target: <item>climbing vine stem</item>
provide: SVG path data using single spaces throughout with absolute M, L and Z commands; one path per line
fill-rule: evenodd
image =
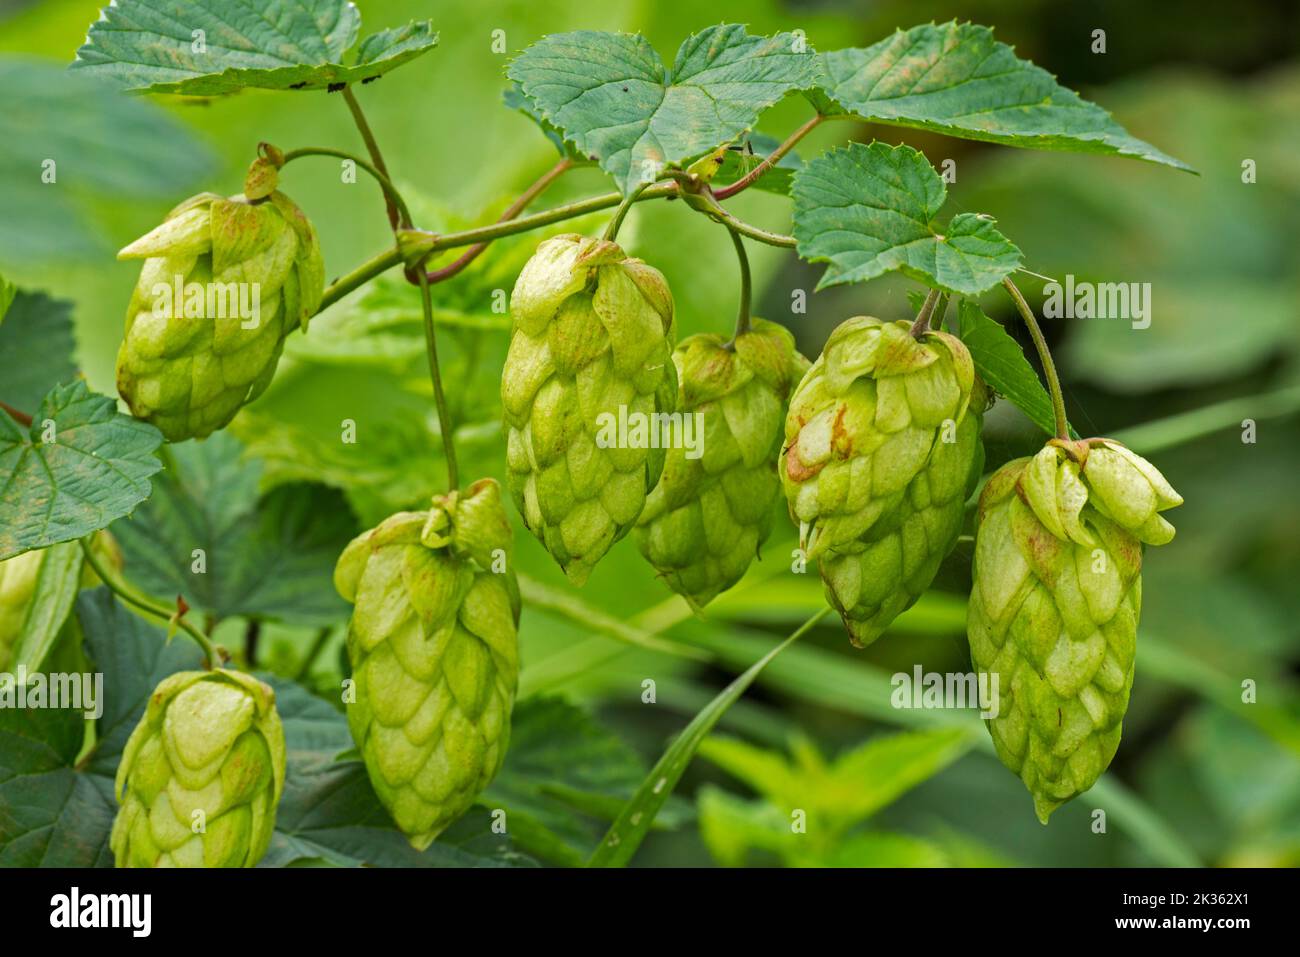
M 218 668 L 225 662 L 220 650 L 203 631 L 186 621 L 182 611 L 178 613 L 160 603 L 138 594 L 113 570 L 96 555 L 89 537 L 78 540 L 86 561 L 101 581 L 116 595 L 126 603 L 144 612 L 165 620 L 172 621 L 199 645 L 205 656 L 207 669 Z
M 751 326 L 751 300 L 752 296 L 750 266 L 741 235 L 729 227 L 728 231 L 736 250 L 738 260 L 740 277 L 740 295 L 737 319 L 733 341 L 749 331 Z
M 1035 315 L 1020 291 L 1008 276 L 1002 280 L 1002 285 L 1006 288 L 1028 328 L 1044 369 L 1055 417 L 1056 438 L 1066 440 L 1070 439 L 1069 428 L 1058 373 L 1044 337 Z
M 429 279 L 422 265 L 417 265 L 416 276 L 420 289 L 423 313 L 423 323 L 428 363 L 444 453 L 447 465 L 449 491 L 454 491 L 459 487 L 457 462 L 453 438 L 454 426 L 450 415 L 442 381 L 438 358 Z

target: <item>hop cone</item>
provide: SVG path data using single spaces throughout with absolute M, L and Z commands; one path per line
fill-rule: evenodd
M 466 491 L 435 498 L 430 512 L 399 512 L 354 540 L 341 555 L 334 576 L 340 594 L 355 605 L 346 641 L 355 683 L 355 699 L 348 707 L 349 725 L 378 796 L 412 844 L 422 850 L 469 807 L 498 771 L 505 756 L 518 670 L 517 639 L 520 599 L 510 559 L 511 533 L 496 481 L 484 478 Z
M 855 645 L 865 646 L 880 636 L 898 615 L 911 606 L 931 585 L 943 560 L 953 548 L 964 524 L 965 504 L 981 474 L 984 458 L 980 435 L 983 412 L 987 399 L 983 384 L 976 379 L 969 408 L 949 436 L 940 438 L 927 462 L 908 485 L 901 503 L 850 544 L 828 550 L 819 561 L 828 601 L 839 611 Z
M 503 374 L 502 395 L 508 443 L 509 488 L 527 527 L 537 536 L 575 584 L 582 584 L 605 552 L 631 529 L 661 472 L 664 457 L 651 416 L 674 409 L 677 381 L 671 359 L 673 324 L 672 296 L 660 272 L 628 256 L 615 243 L 568 234 L 545 240 L 520 273 L 511 298 L 513 333 Z M 626 436 L 619 436 L 619 422 L 629 424 Z
M 871 317 L 855 317 L 839 325 L 792 397 L 785 427 L 785 446 L 779 471 L 792 514 L 809 558 L 819 558 L 832 602 L 840 609 L 854 643 L 868 644 L 928 585 L 960 526 L 960 504 L 979 456 L 979 421 L 984 401 L 982 387 L 974 402 L 975 380 L 972 358 L 958 339 L 934 330 L 914 339 L 907 321 L 887 323 Z
M 729 344 L 716 335 L 694 335 L 680 344 L 673 354 L 679 384 L 678 409 L 697 444 L 695 451 L 676 445 L 667 451 L 662 476 L 646 501 L 635 535 L 640 551 L 673 589 L 699 608 L 740 579 L 770 532 L 773 507 L 781 489 L 775 465 L 780 449 L 786 401 L 793 385 L 808 368 L 808 361 L 796 351 L 792 335 L 777 324 L 755 319 L 750 329 Z
M 117 358 L 117 388 L 135 416 L 153 422 L 171 442 L 205 436 L 227 424 L 244 404 L 259 395 L 271 381 L 287 333 L 306 323 L 320 305 L 325 275 L 314 229 L 299 209 L 283 194 L 273 191 L 265 201 L 249 202 L 242 195 L 226 199 L 210 193 L 199 194 L 173 209 L 161 225 L 118 252 L 118 259 L 145 259 L 128 308 L 125 337 Z M 251 312 L 253 290 L 258 294 L 256 319 L 241 314 L 241 293 Z M 172 291 L 172 300 L 164 299 L 164 288 Z M 185 295 L 176 300 L 177 282 Z
M 25 552 L 0 563 L 0 672 L 8 671 L 21 639 L 27 632 L 34 607 L 33 600 L 42 575 L 47 569 L 48 548 Z M 100 560 L 121 568 L 122 558 L 116 542 L 107 531 L 100 531 L 93 537 L 91 546 Z M 89 564 L 85 563 L 82 567 L 79 585 L 83 588 L 94 587 L 99 581 Z
M 992 475 L 980 498 L 968 626 L 971 654 L 976 670 L 997 677 L 997 715 L 987 722 L 1000 760 L 1024 780 L 1042 823 L 1059 806 L 1092 786 L 1117 750 L 1134 672 L 1135 643 L 1141 600 L 1140 572 L 1143 544 L 1161 545 L 1173 539 L 1174 528 L 1158 513 L 1183 501 L 1153 465 L 1109 439 L 1077 442 L 1050 442 L 1037 456 L 1012 461 Z
M 163 680 L 151 695 L 144 715 L 128 741 L 116 776 L 116 792 L 121 805 L 112 830 L 111 843 L 117 867 L 252 867 L 262 858 L 270 842 L 285 772 L 285 743 L 272 689 L 249 675 L 229 670 L 180 672 Z

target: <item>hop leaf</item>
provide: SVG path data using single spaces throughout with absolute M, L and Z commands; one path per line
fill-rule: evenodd
M 972 660 L 977 670 L 997 677 L 997 715 L 986 722 L 1001 761 L 1021 777 L 1033 797 L 1036 813 L 1043 824 L 1057 807 L 1090 788 L 1111 761 L 1118 746 L 1132 682 L 1141 593 L 1142 543 L 1161 544 L 1173 538 L 1173 527 L 1157 513 L 1183 502 L 1154 466 L 1109 439 L 1051 441 L 1037 456 L 1010 461 L 990 478 L 980 498 L 968 626 Z
M 656 413 L 673 411 L 677 381 L 672 361 L 673 301 L 665 279 L 658 271 L 628 256 L 613 242 L 566 234 L 543 241 L 519 275 L 511 299 L 513 333 L 502 377 L 502 396 L 508 444 L 509 488 L 527 527 L 537 536 L 575 584 L 582 584 L 607 550 L 631 529 L 663 468 L 664 452 L 652 435 Z M 639 421 L 647 427 L 625 441 L 618 434 L 618 423 Z
M 415 848 L 423 849 L 468 808 L 497 773 L 505 756 L 518 673 L 517 631 L 520 609 L 519 593 L 510 560 L 509 526 L 496 481 L 484 478 L 464 492 L 435 497 L 431 511 L 397 513 L 353 541 L 341 555 L 334 576 L 340 594 L 355 605 L 346 644 L 355 683 L 355 700 L 348 705 L 348 722 L 377 795 Z
M 796 351 L 792 335 L 779 325 L 754 318 L 751 329 L 729 344 L 717 335 L 696 335 L 679 344 L 673 355 L 679 383 L 678 410 L 699 444 L 695 450 L 675 445 L 667 451 L 662 477 L 646 501 L 635 535 L 639 549 L 672 589 L 699 608 L 739 581 L 770 532 L 772 510 L 781 488 L 776 469 L 787 397 L 810 363 Z
M 117 358 L 117 386 L 134 415 L 155 424 L 171 442 L 206 435 L 225 426 L 245 403 L 255 398 L 270 384 L 287 334 L 306 323 L 319 307 L 324 288 L 324 269 L 314 229 L 299 209 L 282 193 L 272 192 L 265 201 L 254 203 L 239 195 L 226 199 L 210 193 L 199 194 L 173 209 L 162 224 L 120 251 L 117 258 L 145 260 L 128 308 L 125 336 Z
M 252 867 L 262 858 L 270 842 L 285 773 L 284 736 L 272 689 L 248 675 L 228 670 L 177 672 L 161 682 L 150 697 L 144 716 L 129 738 L 118 770 L 115 789 L 121 805 L 110 837 L 117 867 Z

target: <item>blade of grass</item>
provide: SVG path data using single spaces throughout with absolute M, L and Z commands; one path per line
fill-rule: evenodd
M 659 811 L 676 785 L 699 746 L 723 714 L 743 693 L 768 664 L 784 650 L 813 628 L 831 609 L 827 607 L 817 612 L 780 644 L 769 650 L 743 673 L 736 678 L 695 717 L 669 747 L 622 810 L 587 863 L 588 867 L 618 867 L 628 863 L 639 847 Z

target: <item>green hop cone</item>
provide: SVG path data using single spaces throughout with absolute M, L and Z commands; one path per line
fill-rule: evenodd
M 518 673 L 517 629 L 520 611 L 519 592 L 510 559 L 512 533 L 495 480 L 482 479 L 465 492 L 436 497 L 428 512 L 400 512 L 353 540 L 339 558 L 334 577 L 339 593 L 354 606 L 346 643 L 356 692 L 348 707 L 348 722 L 377 794 L 413 846 L 422 850 L 471 806 L 499 770 L 506 753 Z
M 582 584 L 605 552 L 631 529 L 663 468 L 664 453 L 653 433 L 656 413 L 671 412 L 676 400 L 676 376 L 672 360 L 673 308 L 671 294 L 662 273 L 625 254 L 614 242 L 567 234 L 543 241 L 519 275 L 511 297 L 513 332 L 501 384 L 508 448 L 509 489 L 527 527 L 537 536 L 575 584 Z
M 0 562 L 0 672 L 8 671 L 23 636 L 28 633 L 34 615 L 41 612 L 34 601 L 43 576 L 49 573 L 49 548 L 29 551 Z M 100 561 L 120 569 L 122 565 L 122 557 L 116 541 L 107 531 L 101 530 L 92 537 L 91 547 Z M 82 562 L 80 572 L 72 570 L 79 578 L 76 587 L 90 588 L 100 583 L 89 564 Z M 51 587 L 57 589 L 60 583 L 54 582 Z
M 320 305 L 324 284 L 324 268 L 315 231 L 303 213 L 284 194 L 272 191 L 266 199 L 252 203 L 240 195 L 227 199 L 208 192 L 194 196 L 171 211 L 161 225 L 118 252 L 118 258 L 145 260 L 128 308 L 125 336 L 117 358 L 117 386 L 133 415 L 156 425 L 170 442 L 205 436 L 227 424 L 244 404 L 257 397 L 271 381 L 287 334 L 306 323 Z
M 1011 461 L 991 476 L 980 498 L 967 630 L 975 670 L 997 678 L 996 716 L 987 721 L 997 753 L 1005 765 L 1020 776 L 1033 796 L 1037 816 L 1044 823 L 1058 806 L 1090 788 L 1117 752 L 1134 673 L 1135 644 L 1141 601 L 1140 569 L 1144 544 L 1161 545 L 1173 539 L 1174 529 L 1159 513 L 1183 501 L 1153 465 L 1111 440 L 1096 439 L 1074 442 L 1054 440 L 1035 456 Z
M 720 335 L 695 335 L 680 343 L 673 355 L 679 386 L 677 408 L 696 448 L 678 444 L 667 450 L 662 476 L 646 502 L 634 533 L 639 549 L 669 585 L 697 608 L 739 581 L 770 532 L 773 507 L 781 491 L 775 463 L 781 447 L 786 404 L 791 389 L 808 368 L 809 362 L 796 351 L 792 335 L 777 324 L 754 318 L 750 329 L 728 344 Z
M 952 551 L 963 527 L 966 501 L 979 481 L 984 459 L 980 434 L 987 393 L 981 381 L 976 379 L 967 411 L 947 436 L 942 434 L 926 464 L 908 485 L 901 503 L 851 543 L 828 550 L 819 561 L 828 601 L 839 611 L 854 644 L 861 647 L 874 641 L 930 587 L 944 558 Z
M 914 339 L 908 322 L 855 317 L 839 325 L 791 398 L 779 474 L 807 557 L 819 559 L 831 600 L 841 612 L 854 644 L 869 643 L 926 588 L 956 536 L 964 494 L 980 456 L 979 425 L 985 399 L 967 349 L 957 338 L 934 330 Z
M 144 715 L 129 738 L 116 776 L 116 792 L 121 805 L 110 836 L 117 867 L 252 867 L 263 857 L 270 843 L 285 773 L 285 743 L 272 689 L 248 674 L 222 669 L 176 673 L 160 682 L 150 698 Z

